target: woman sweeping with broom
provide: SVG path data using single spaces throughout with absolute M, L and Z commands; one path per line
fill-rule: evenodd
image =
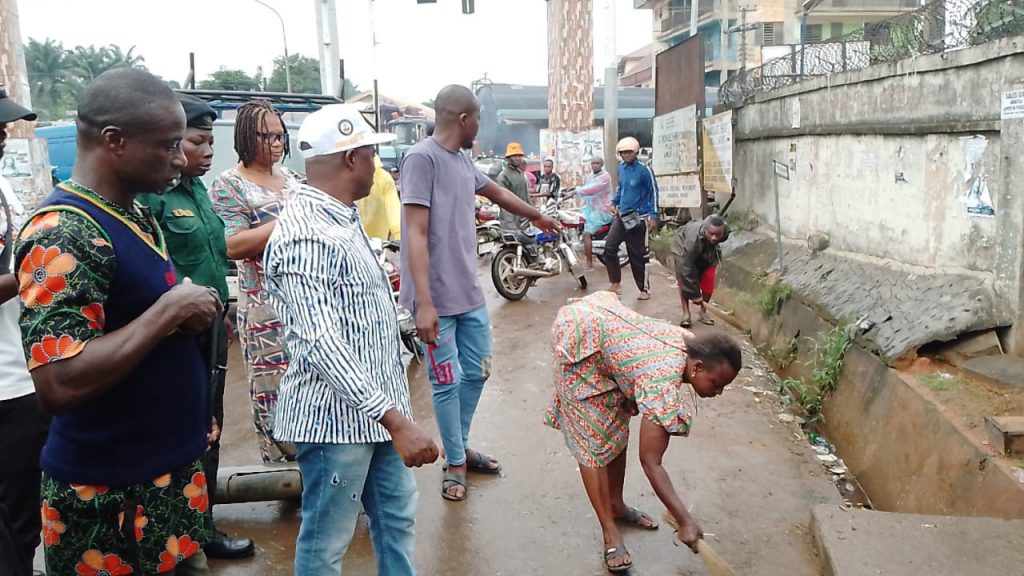
M 605 565 L 610 572 L 624 572 L 633 564 L 616 525 L 617 521 L 656 530 L 657 524 L 651 516 L 627 506 L 622 499 L 630 417 L 641 414 L 639 457 L 652 488 L 679 526 L 679 540 L 694 548 L 703 534 L 676 492 L 661 462 L 671 436 L 686 436 L 691 428 L 695 400 L 692 393 L 707 398 L 717 396 L 735 379 L 741 367 L 741 349 L 735 340 L 720 332 L 695 334 L 657 319 L 641 316 L 623 305 L 613 293 L 601 292 L 571 302 L 559 310 L 552 331 L 552 344 L 555 357 L 555 393 L 546 415 L 546 424 L 562 431 L 568 448 L 579 463 L 583 484 L 603 530 Z

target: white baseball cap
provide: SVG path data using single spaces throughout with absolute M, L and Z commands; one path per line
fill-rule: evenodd
M 377 133 L 362 115 L 358 107 L 350 104 L 329 104 L 307 116 L 302 123 L 298 133 L 299 149 L 304 159 L 335 154 L 361 147 L 386 143 L 395 140 L 397 135 L 388 133 Z

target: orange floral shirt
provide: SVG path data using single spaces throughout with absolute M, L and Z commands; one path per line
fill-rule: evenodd
M 20 297 L 23 305 L 20 320 L 23 347 L 31 370 L 43 365 L 72 357 L 80 353 L 89 341 L 104 334 L 106 303 L 116 265 L 114 251 L 108 237 L 92 219 L 77 211 L 68 208 L 35 213 L 23 228 L 16 245 L 15 271 L 18 277 Z M 153 234 L 149 222 L 138 209 L 131 214 L 119 207 L 104 201 L 104 205 L 128 218 L 146 233 Z

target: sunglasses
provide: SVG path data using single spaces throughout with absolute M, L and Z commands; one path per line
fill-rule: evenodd
M 278 143 L 282 143 L 288 140 L 288 133 L 286 132 L 279 133 L 269 132 L 257 132 L 258 136 L 267 142 L 271 144 Z

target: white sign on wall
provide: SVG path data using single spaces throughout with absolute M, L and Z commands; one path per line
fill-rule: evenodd
M 697 126 L 696 105 L 691 106 L 659 116 L 654 119 L 653 133 L 654 145 L 652 162 L 656 175 L 660 176 L 697 171 Z
M 727 111 L 702 120 L 703 124 L 703 160 L 702 165 L 705 189 L 716 193 L 731 194 L 732 190 L 733 156 L 732 111 Z
M 1001 120 L 1024 118 L 1024 90 L 1004 91 L 1002 95 Z
M 701 204 L 701 190 L 699 174 L 684 174 L 660 177 L 658 181 L 659 189 L 659 208 L 699 208 Z

